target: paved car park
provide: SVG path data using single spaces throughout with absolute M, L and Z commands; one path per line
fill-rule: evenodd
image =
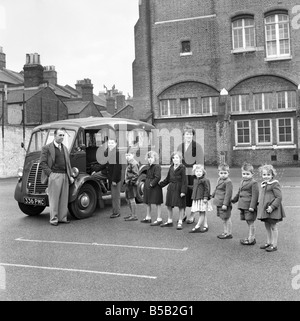
M 0 179 L 0 203 L 1 213 L 0 236 L 0 300 L 4 301 L 13 300 L 55 300 L 152 301 L 248 300 L 300 300 L 300 239 L 299 235 L 300 219 L 299 213 L 300 205 L 299 193 L 300 187 L 300 179 L 299 168 L 280 168 L 278 177 L 282 188 L 287 217 L 279 226 L 278 252 L 268 253 L 258 248 L 266 238 L 264 225 L 257 220 L 256 246 L 241 246 L 239 240 L 247 235 L 247 223 L 239 221 L 239 214 L 235 206 L 232 214 L 233 226 L 233 240 L 220 240 L 216 237 L 222 230 L 222 223 L 214 211 L 208 214 L 209 232 L 201 234 L 188 233 L 192 226 L 185 223 L 182 231 L 176 231 L 176 223 L 173 228 L 152 227 L 138 222 L 125 222 L 122 217 L 130 213 L 123 199 L 122 206 L 122 216 L 115 219 L 109 218 L 111 209 L 109 204 L 102 210 L 98 209 L 92 217 L 82 220 L 71 219 L 71 224 L 54 227 L 50 226 L 48 207 L 40 216 L 30 217 L 22 214 L 13 198 L 16 179 Z M 230 171 L 236 193 L 240 180 L 240 170 L 235 168 Z M 208 167 L 208 175 L 213 189 L 217 179 L 216 168 Z M 144 218 L 146 211 L 144 204 L 139 204 L 137 213 L 140 219 Z M 163 218 L 167 217 L 167 210 L 163 205 Z M 175 209 L 173 218 L 177 219 L 179 213 Z M 163 168 L 163 176 L 167 174 L 167 169 Z

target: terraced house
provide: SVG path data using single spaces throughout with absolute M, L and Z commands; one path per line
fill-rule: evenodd
M 225 160 L 231 165 L 238 165 L 247 160 L 257 166 L 265 162 L 277 165 L 299 165 L 300 116 L 300 5 L 298 0 L 160 0 L 139 0 L 139 19 L 135 27 L 135 59 L 133 63 L 133 102 L 136 118 L 151 121 L 159 129 L 166 128 L 170 130 L 177 128 L 181 129 L 187 124 L 204 131 L 205 164 L 215 164 Z M 166 154 L 163 159 L 168 159 Z

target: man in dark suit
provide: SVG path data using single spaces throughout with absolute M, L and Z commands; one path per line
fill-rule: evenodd
M 202 146 L 194 140 L 195 133 L 195 129 L 190 126 L 186 126 L 183 130 L 183 143 L 178 146 L 177 151 L 181 152 L 183 156 L 182 164 L 186 166 L 187 181 L 188 187 L 186 197 L 186 207 L 192 207 L 192 200 L 191 198 L 192 194 L 193 182 L 194 176 L 192 172 L 193 166 L 195 164 L 200 164 L 204 165 L 204 154 Z M 186 223 L 194 223 L 194 218 L 191 214 Z M 203 226 L 207 225 L 207 221 Z
M 71 167 L 68 149 L 62 144 L 64 137 L 66 131 L 62 128 L 54 130 L 54 140 L 49 144 L 45 145 L 42 149 L 40 160 L 40 165 L 43 171 L 42 170 L 41 182 L 45 185 L 48 181 L 48 192 L 50 211 L 50 224 L 53 226 L 57 226 L 59 222 L 62 223 L 70 223 L 67 219 L 69 190 L 69 184 L 73 184 L 74 179 L 71 175 Z

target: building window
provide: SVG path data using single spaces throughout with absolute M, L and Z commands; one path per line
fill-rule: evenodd
M 257 140 L 257 144 L 271 144 L 272 140 L 272 136 L 271 121 L 270 119 L 266 119 L 262 120 L 258 120 L 256 121 L 257 135 L 256 134 Z
M 273 94 L 271 93 L 256 93 L 254 94 L 253 95 L 253 100 L 254 110 L 258 111 L 271 110 L 273 109 Z
M 248 120 L 245 120 L 241 121 L 236 121 L 235 124 L 235 130 L 236 136 L 235 134 L 236 140 L 236 145 L 243 144 L 250 144 L 251 142 L 251 134 L 250 121 Z
M 160 102 L 161 116 L 179 115 L 180 113 L 179 107 L 178 109 L 176 102 L 176 99 L 167 99 L 165 100 L 161 100 Z
M 285 91 L 283 92 L 277 92 L 277 105 L 278 109 L 296 108 L 296 92 L 294 91 Z
M 289 19 L 289 15 L 282 13 L 278 14 L 272 14 L 265 17 L 265 28 L 266 50 L 266 58 L 281 58 L 290 57 L 290 42 Z
M 242 112 L 249 111 L 249 95 L 247 94 L 243 95 L 235 95 L 231 96 L 231 112 Z
M 219 99 L 218 97 L 202 97 L 201 102 L 201 106 L 202 108 L 201 113 L 204 114 L 210 114 L 215 113 L 217 112 L 217 108 Z
M 249 17 L 247 18 L 241 18 L 233 21 L 232 24 L 232 31 L 233 47 L 233 51 L 241 51 L 254 50 L 255 48 L 255 34 L 254 21 L 253 17 Z
M 293 143 L 294 140 L 293 135 L 293 119 L 291 118 L 283 118 L 281 119 L 277 119 L 278 144 L 279 143 Z
M 189 53 L 191 52 L 191 48 L 190 41 L 182 41 L 181 44 L 181 53 Z
M 197 112 L 197 98 L 182 98 L 184 99 L 180 99 L 180 103 L 181 115 L 189 115 L 196 114 Z

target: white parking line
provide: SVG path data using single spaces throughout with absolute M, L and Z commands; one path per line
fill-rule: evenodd
M 181 248 L 183 249 L 169 248 L 152 247 L 134 246 L 128 245 L 108 244 L 91 243 L 73 242 L 58 241 L 40 240 L 33 240 L 21 238 L 17 238 L 16 241 L 30 242 L 43 243 L 51 243 L 62 244 L 81 245 L 85 245 L 113 247 L 117 247 L 143 249 L 155 250 L 174 251 L 178 251 L 182 252 L 183 251 L 187 251 L 188 248 L 187 247 Z
M 106 272 L 89 270 L 72 269 L 64 268 L 49 267 L 41 266 L 35 266 L 19 264 L 1 263 L 0 262 L 0 266 L 8 266 L 26 268 L 42 269 L 47 270 L 54 270 L 61 271 L 76 272 L 87 273 L 100 274 L 109 275 L 120 276 L 129 277 L 142 278 L 153 279 L 157 279 L 157 277 L 155 276 L 140 275 L 132 274 L 114 273 L 110 272 Z

